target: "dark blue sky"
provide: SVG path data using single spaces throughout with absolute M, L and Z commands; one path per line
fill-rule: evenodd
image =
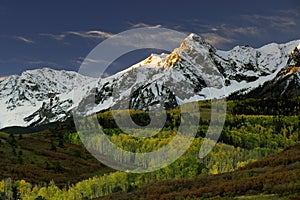
M 242 1 L 238 0 L 182 1 L 161 1 L 156 0 L 146 1 L 101 1 L 97 0 L 79 1 L 53 1 L 28 0 L 24 1 L 6 0 L 0 0 L 0 77 L 12 74 L 19 74 L 26 69 L 32 69 L 46 66 L 58 69 L 77 70 L 83 58 L 100 42 L 114 34 L 136 27 L 160 25 L 164 27 L 186 32 L 192 32 L 199 34 L 219 49 L 229 49 L 236 45 L 243 45 L 247 44 L 256 47 L 272 42 L 281 43 L 300 38 L 300 3 L 296 0 L 289 0 L 285 1 L 279 0 L 262 0 Z M 142 59 L 132 55 L 131 62 Z

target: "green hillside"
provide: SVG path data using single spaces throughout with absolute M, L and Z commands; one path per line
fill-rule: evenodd
M 292 199 L 298 199 L 300 195 L 300 144 L 287 148 L 282 152 L 277 154 L 273 154 L 267 157 L 249 164 L 236 171 L 213 176 L 201 175 L 196 178 L 186 179 L 155 181 L 142 187 L 129 192 L 122 192 L 98 199 L 128 199 L 132 200 L 137 199 L 204 199 L 208 198 L 213 199 Z
M 285 196 L 296 195 L 299 190 L 299 160 L 300 120 L 299 113 L 300 103 L 299 98 L 285 99 L 270 99 L 251 99 L 229 100 L 227 104 L 227 111 L 225 124 L 217 145 L 205 158 L 198 159 L 198 153 L 210 123 L 217 119 L 210 120 L 211 106 L 209 101 L 199 102 L 201 117 L 195 139 L 190 147 L 184 155 L 171 165 L 151 173 L 137 174 L 115 171 L 105 166 L 91 156 L 82 145 L 81 141 L 72 124 L 64 123 L 49 127 L 39 132 L 28 134 L 13 134 L 11 128 L 9 133 L 0 133 L 0 198 L 45 199 L 91 199 L 100 197 L 114 199 L 122 198 L 127 199 L 143 198 L 148 199 L 174 199 L 214 197 L 219 198 L 229 198 L 238 197 L 242 199 L 282 198 L 278 196 L 281 192 Z M 182 113 L 178 107 L 167 112 L 167 120 L 163 128 L 157 134 L 157 127 L 151 127 L 143 130 L 143 134 L 150 136 L 146 138 L 136 138 L 118 128 L 110 110 L 97 114 L 98 120 L 109 140 L 123 149 L 134 152 L 147 152 L 156 150 L 169 143 L 177 133 Z M 147 111 L 138 111 L 130 110 L 130 116 L 138 125 L 149 125 L 150 119 Z M 192 116 L 196 114 L 195 110 L 190 110 L 183 114 Z M 213 112 L 218 112 L 224 108 L 218 105 Z M 120 116 L 128 111 L 118 111 Z M 128 125 L 127 130 L 133 130 Z M 274 154 L 284 150 L 281 154 Z
M 41 132 L 32 134 L 16 135 L 4 133 L 0 133 L 0 179 L 10 178 L 13 180 L 19 180 L 23 179 L 32 183 L 42 185 L 50 182 L 51 180 L 60 186 L 64 186 L 68 184 L 75 183 L 81 180 L 92 176 L 96 174 L 102 174 L 111 171 L 111 170 L 92 157 L 82 146 L 73 144 L 67 143 L 55 133 L 46 130 Z

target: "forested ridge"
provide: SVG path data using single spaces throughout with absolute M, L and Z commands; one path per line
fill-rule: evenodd
M 221 174 L 208 176 L 206 175 L 200 175 L 196 178 L 178 179 L 155 181 L 142 187 L 129 192 L 121 192 L 97 199 L 100 199 L 177 199 L 234 199 L 234 197 L 244 196 L 249 197 L 240 199 L 299 199 L 300 191 L 300 145 L 298 144 L 291 147 L 287 148 L 281 153 L 271 155 L 258 161 L 253 162 L 233 172 L 229 172 Z
M 53 128 L 47 129 L 38 133 L 22 135 L 0 133 L 0 149 L 1 165 L 8 167 L 1 168 L 0 197 L 6 199 L 20 198 L 25 199 L 91 199 L 101 196 L 106 196 L 116 192 L 126 192 L 129 196 L 124 193 L 118 193 L 128 198 L 142 187 L 155 187 L 157 183 L 160 189 L 158 193 L 166 199 L 179 198 L 213 196 L 234 196 L 244 194 L 249 190 L 254 190 L 254 193 L 277 193 L 281 191 L 280 187 L 291 187 L 289 194 L 295 193 L 293 189 L 298 188 L 298 179 L 294 177 L 298 172 L 298 157 L 291 161 L 286 161 L 298 152 L 300 136 L 299 132 L 300 122 L 300 98 L 283 99 L 266 98 L 262 99 L 251 99 L 229 100 L 227 104 L 227 111 L 225 124 L 218 143 L 210 154 L 203 159 L 199 159 L 198 153 L 210 123 L 211 106 L 210 101 L 199 102 L 201 117 L 198 130 L 194 141 L 186 153 L 179 159 L 169 166 L 154 172 L 142 174 L 137 174 L 115 171 L 102 165 L 97 161 L 82 147 L 82 143 L 78 134 L 74 128 L 74 124 L 61 124 Z M 116 124 L 110 110 L 97 114 L 97 118 L 105 133 L 113 143 L 122 148 L 134 152 L 149 152 L 160 148 L 170 142 L 177 132 L 181 116 L 180 107 L 167 111 L 167 121 L 162 129 L 156 135 L 156 127 L 151 127 L 144 130 L 143 134 L 147 134 L 152 137 L 144 138 L 136 138 L 123 132 Z M 261 164 L 255 164 L 265 162 L 266 171 L 257 177 L 267 179 L 263 174 L 268 174 L 278 166 L 293 166 L 296 171 L 286 170 L 281 174 L 277 174 L 267 182 L 268 187 L 259 182 L 260 187 L 252 189 L 251 182 L 255 183 L 257 179 L 253 176 L 248 177 L 250 168 L 261 168 Z M 147 111 L 138 111 L 130 110 L 131 119 L 139 125 L 149 125 L 150 119 Z M 220 184 L 224 184 L 219 191 L 211 185 L 204 185 L 201 189 L 182 185 L 187 180 L 196 182 L 204 178 L 209 184 L 211 180 Z M 271 182 L 282 175 L 282 184 L 287 183 L 291 186 L 284 186 L 278 185 L 278 191 L 272 187 Z M 243 181 L 250 186 L 243 189 L 228 189 L 229 185 L 235 185 L 239 181 Z M 290 146 L 292 146 L 284 161 L 280 162 L 283 154 L 274 154 Z M 176 193 L 172 185 L 180 182 L 183 192 Z M 229 176 L 228 180 L 232 180 L 228 186 L 225 179 L 219 177 Z M 267 163 L 267 158 L 260 161 L 255 161 L 273 154 Z M 215 109 L 217 113 L 224 108 L 218 105 Z M 169 182 L 156 182 L 155 181 L 169 179 Z M 143 198 L 149 198 L 145 191 Z M 120 115 L 128 111 L 119 111 Z M 259 175 L 260 173 L 253 172 L 253 174 Z M 222 174 L 215 176 L 210 176 L 214 174 Z M 242 179 L 248 173 L 247 178 Z M 194 113 L 190 112 L 191 118 Z M 50 157 L 47 161 L 45 156 Z M 112 196 L 120 198 L 122 196 Z M 242 169 L 235 172 L 238 168 Z M 128 130 L 132 129 L 128 126 Z

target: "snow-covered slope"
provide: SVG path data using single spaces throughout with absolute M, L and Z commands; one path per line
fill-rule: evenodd
M 64 120 L 71 115 L 71 109 L 80 105 L 76 110 L 87 114 L 111 108 L 118 109 L 153 109 L 161 107 L 171 108 L 179 104 L 205 99 L 217 98 L 221 96 L 227 96 L 237 91 L 249 92 L 268 81 L 272 80 L 290 64 L 289 56 L 293 49 L 299 44 L 300 40 L 282 44 L 272 43 L 257 49 L 246 46 L 238 46 L 229 51 L 219 51 L 195 34 L 190 34 L 172 54 L 151 55 L 146 59 L 112 76 L 100 80 L 80 75 L 75 72 L 59 71 L 46 68 L 26 71 L 19 76 L 13 75 L 0 80 L 0 109 L 2 116 L 0 123 L 0 128 L 12 126 L 29 126 Z M 79 86 L 81 90 L 75 103 L 73 101 L 73 88 Z M 95 102 L 90 101 L 94 96 Z M 292 79 L 298 83 L 298 79 Z M 298 73 L 293 73 L 299 77 Z
M 108 78 L 102 79 L 98 82 L 98 86 L 95 91 L 97 107 L 93 108 L 89 108 L 91 107 L 87 102 L 83 102 L 82 107 L 88 107 L 83 111 L 96 111 L 113 107 L 117 109 L 149 109 L 162 106 L 167 108 L 171 108 L 182 103 L 203 99 L 210 98 L 207 91 L 201 89 L 215 85 L 220 88 L 222 85 L 222 80 L 219 72 L 209 52 L 213 47 L 205 42 L 195 35 L 191 35 L 183 41 L 180 47 L 176 49 L 170 54 L 153 55 L 127 69 Z
M 12 126 L 28 126 L 38 124 L 53 122 L 66 119 L 70 114 L 70 110 L 74 104 L 72 97 L 71 92 L 75 86 L 84 85 L 94 80 L 90 78 L 79 75 L 75 72 L 53 70 L 48 68 L 43 68 L 41 69 L 25 71 L 19 76 L 15 75 L 9 76 L 0 82 L 0 109 L 1 115 L 0 124 L 0 128 Z
M 280 70 L 286 66 L 291 52 L 300 42 L 300 40 L 296 40 L 285 44 L 277 44 L 273 43 L 269 44 L 257 49 L 247 46 L 238 46 L 227 52 L 221 51 L 217 51 L 215 58 L 217 67 L 218 65 L 221 72 L 222 71 L 225 78 L 226 90 L 228 95 L 236 91 L 244 90 L 245 92 L 257 87 L 267 81 L 273 79 Z
M 97 106 L 95 108 L 86 101 L 81 104 L 81 110 L 89 113 L 104 109 L 112 108 L 151 109 L 157 105 L 169 108 L 184 103 L 198 100 L 216 98 L 229 95 L 234 92 L 242 90 L 245 92 L 257 87 L 263 83 L 274 78 L 278 72 L 286 66 L 291 51 L 298 45 L 300 41 L 294 41 L 284 44 L 277 44 L 273 43 L 256 49 L 246 46 L 238 46 L 229 51 L 219 51 L 196 35 L 191 33 L 182 43 L 181 46 L 168 55 L 164 54 L 160 55 L 152 55 L 145 60 L 113 76 L 99 81 L 98 87 L 95 92 Z
M 280 97 L 282 96 L 287 97 L 300 96 L 300 52 L 297 47 L 296 52 L 294 50 L 290 55 L 286 66 L 279 71 L 274 78 L 270 80 L 265 82 L 261 85 L 259 87 L 255 88 L 243 96 L 248 97 L 258 97 L 256 96 L 265 97 Z

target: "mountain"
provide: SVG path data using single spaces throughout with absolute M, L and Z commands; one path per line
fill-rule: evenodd
M 90 83 L 93 79 L 88 77 L 82 76 L 75 72 L 67 71 L 59 71 L 46 68 L 31 70 L 23 72 L 20 76 L 16 75 L 9 76 L 0 82 L 0 111 L 2 116 L 0 122 L 0 128 L 12 126 L 31 126 L 37 124 L 44 124 L 59 121 L 63 121 L 70 116 L 70 109 L 75 105 L 72 99 L 71 92 L 76 85 L 81 85 Z
M 89 113 L 109 108 L 140 109 L 153 109 L 154 105 L 163 106 L 167 108 L 175 107 L 176 105 L 198 100 L 217 98 L 231 94 L 237 91 L 245 90 L 249 91 L 265 82 L 274 78 L 278 72 L 286 66 L 288 61 L 290 52 L 299 44 L 300 40 L 291 42 L 284 44 L 278 44 L 272 43 L 257 49 L 252 48 L 248 46 L 238 46 L 229 51 L 224 51 L 218 50 L 194 34 L 190 34 L 182 43 L 179 48 L 176 49 L 170 54 L 153 55 L 129 68 L 110 77 L 99 81 L 94 93 L 97 106 L 93 106 L 94 102 L 84 101 L 80 106 L 80 110 Z M 222 82 L 224 82 L 224 88 Z
M 248 93 L 242 96 L 247 97 L 258 97 L 256 96 L 265 97 L 278 97 L 283 96 L 287 97 L 300 96 L 300 53 L 299 51 L 300 47 L 296 47 L 291 53 L 288 60 L 287 65 L 278 72 L 274 78 L 268 81 L 267 81 L 261 85 L 259 87 L 255 88 Z
M 0 128 L 15 126 L 24 127 L 45 124 L 52 122 L 62 121 L 71 116 L 71 110 L 77 106 L 76 112 L 87 114 L 107 109 L 141 109 L 145 110 L 161 108 L 171 108 L 184 103 L 227 96 L 238 91 L 242 94 L 251 91 L 269 81 L 274 80 L 288 68 L 296 60 L 289 57 L 292 50 L 299 44 L 300 40 L 282 44 L 272 43 L 257 49 L 247 46 L 238 46 L 229 51 L 218 50 L 206 42 L 200 37 L 191 33 L 172 53 L 159 55 L 153 54 L 144 60 L 112 76 L 99 80 L 81 75 L 75 72 L 59 71 L 45 68 L 23 72 L 20 76 L 15 75 L 6 77 L 0 81 L 0 108 L 2 116 L 0 123 Z M 297 90 L 293 90 L 292 83 L 299 84 L 298 72 L 288 76 L 290 88 L 287 89 L 297 95 Z M 81 88 L 74 101 L 72 92 L 74 88 Z

